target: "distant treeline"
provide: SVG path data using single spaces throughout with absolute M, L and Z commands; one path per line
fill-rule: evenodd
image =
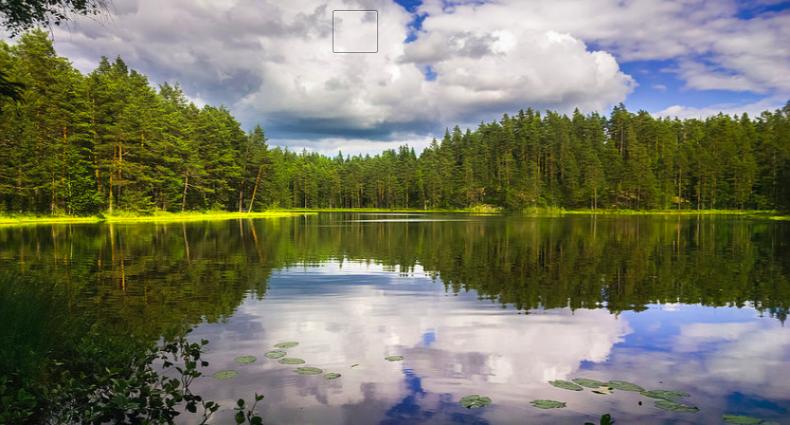
M 781 110 L 764 112 L 758 117 L 720 115 L 702 120 L 656 119 L 645 112 L 631 113 L 620 104 L 610 115 L 542 113 L 529 109 L 465 132 L 457 127 L 419 154 L 406 146 L 373 156 L 329 156 L 267 147 L 263 128 L 257 127 L 247 134 L 226 108 L 207 106 L 198 109 L 177 87 L 165 84 L 154 90 L 145 76 L 128 68 L 120 58 L 112 62 L 105 59 L 89 75 L 82 75 L 66 59 L 57 56 L 47 34 L 39 31 L 22 35 L 14 46 L 0 41 L 0 66 L 8 82 L 24 85 L 18 100 L 0 96 L 0 213 L 92 214 L 103 211 L 258 210 L 273 207 L 463 208 L 486 203 L 512 210 L 546 206 L 575 208 L 790 209 L 790 103 Z

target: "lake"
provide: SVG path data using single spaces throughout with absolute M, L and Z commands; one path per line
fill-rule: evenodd
M 111 333 L 143 335 L 153 341 L 192 328 L 191 339 L 209 339 L 205 374 L 192 389 L 231 408 L 237 398 L 250 398 L 255 391 L 266 395 L 259 408 L 266 424 L 511 424 L 583 424 L 609 412 L 618 423 L 722 424 L 722 414 L 746 415 L 779 423 L 790 423 L 790 332 L 786 324 L 790 295 L 790 223 L 740 218 L 659 216 L 541 218 L 421 214 L 323 214 L 291 218 L 177 223 L 46 225 L 0 228 L 0 270 L 51 279 L 66 289 L 63 301 L 72 312 L 106 324 Z M 699 412 L 680 412 L 656 408 L 654 399 L 630 390 L 567 390 L 548 383 L 576 378 L 626 381 L 650 390 L 671 390 L 689 393 L 676 399 Z M 263 355 L 288 340 L 299 344 L 285 350 L 289 358 L 305 359 L 305 365 L 287 365 Z M 490 397 L 490 406 L 468 410 L 458 403 L 462 397 L 474 394 Z M 311 366 L 342 375 L 336 379 L 295 374 L 298 366 Z M 538 398 L 566 402 L 564 409 L 540 409 L 529 404 Z M 218 380 L 211 376 L 222 369 L 240 373 L 234 379 Z M 214 416 L 213 423 L 229 423 L 229 409 Z M 257 357 L 252 364 L 238 364 L 234 359 L 245 354 Z

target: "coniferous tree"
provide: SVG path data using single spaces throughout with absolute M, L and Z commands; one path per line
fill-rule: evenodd
M 155 90 L 145 76 L 129 68 L 122 59 L 102 59 L 95 70 L 84 76 L 65 59 L 57 56 L 45 32 L 25 33 L 13 46 L 0 41 L 0 63 L 7 81 L 18 82 L 16 99 L 0 96 L 0 213 L 70 214 L 198 210 L 256 211 L 267 208 L 461 208 L 487 204 L 513 210 L 550 206 L 570 208 L 790 209 L 790 103 L 780 110 L 767 111 L 757 117 L 717 115 L 704 119 L 657 119 L 642 111 L 633 113 L 618 104 L 608 117 L 576 111 L 571 115 L 527 109 L 466 131 L 454 126 L 420 153 L 407 146 L 377 154 L 329 157 L 308 151 L 295 152 L 279 147 L 268 148 L 264 129 L 257 125 L 247 134 L 226 108 L 191 104 L 178 86 L 165 83 Z

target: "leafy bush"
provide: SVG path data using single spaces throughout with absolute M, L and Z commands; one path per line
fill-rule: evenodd
M 1 275 L 0 280 L 0 362 L 0 423 L 18 424 L 61 423 L 83 423 L 88 424 L 121 423 L 170 424 L 183 412 L 198 416 L 197 423 L 205 423 L 221 406 L 189 390 L 191 383 L 202 375 L 200 369 L 209 365 L 201 356 L 208 341 L 190 342 L 184 334 L 155 345 L 126 336 L 120 338 L 101 333 L 101 327 L 87 319 L 70 313 L 67 298 L 57 285 L 52 285 L 29 278 Z M 261 420 L 253 411 L 262 397 L 256 394 L 254 403 L 247 409 L 244 400 L 237 402 L 237 423 L 260 424 Z

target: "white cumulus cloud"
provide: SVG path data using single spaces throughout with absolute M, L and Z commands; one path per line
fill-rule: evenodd
M 616 58 L 608 52 L 590 49 L 585 42 L 566 31 L 524 28 L 519 25 L 502 26 L 484 14 L 470 31 L 463 31 L 456 13 L 440 12 L 425 19 L 423 31 L 414 43 L 405 43 L 413 16 L 392 1 L 335 0 L 259 1 L 247 0 L 199 1 L 116 0 L 109 19 L 81 19 L 64 29 L 56 29 L 55 38 L 58 50 L 86 72 L 104 55 L 114 58 L 117 54 L 157 82 L 180 81 L 189 96 L 211 103 L 225 103 L 248 125 L 260 121 L 287 144 L 287 139 L 385 139 L 406 133 L 411 138 L 441 131 L 442 127 L 461 121 L 472 123 L 528 106 L 547 107 L 568 110 L 575 106 L 598 110 L 623 100 L 635 84 L 631 78 L 620 71 Z M 331 48 L 333 9 L 378 9 L 378 54 L 335 54 Z M 428 65 L 437 73 L 434 80 L 427 79 L 423 73 Z

